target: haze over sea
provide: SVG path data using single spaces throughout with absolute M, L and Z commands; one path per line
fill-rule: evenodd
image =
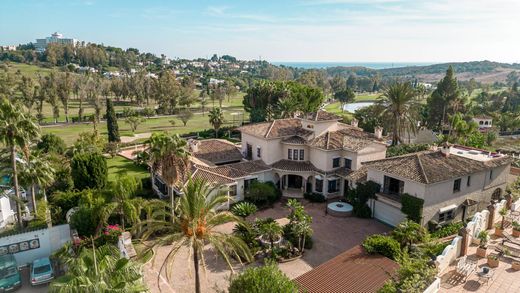
M 314 68 L 317 69 L 340 66 L 347 67 L 365 67 L 373 69 L 378 69 L 395 68 L 413 66 L 422 66 L 431 65 L 435 63 L 429 62 L 302 62 L 290 61 L 286 62 L 282 61 L 277 62 L 271 62 L 272 64 L 277 65 L 281 65 L 299 68 L 310 69 Z

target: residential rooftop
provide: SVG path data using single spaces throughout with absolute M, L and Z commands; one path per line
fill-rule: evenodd
M 459 146 L 452 146 L 449 150 L 449 155 L 444 154 L 442 150 L 430 150 L 363 163 L 367 168 L 376 170 L 387 173 L 394 174 L 403 178 L 426 184 L 430 184 L 468 175 L 511 163 L 511 158 L 505 155 L 496 153 L 491 153 L 481 150 Z
M 363 292 L 365 293 L 376 292 L 394 275 L 399 267 L 398 263 L 386 257 L 379 255 L 368 255 L 361 245 L 357 245 L 295 279 L 301 290 L 310 293 L 327 292 L 331 293 L 354 292 Z

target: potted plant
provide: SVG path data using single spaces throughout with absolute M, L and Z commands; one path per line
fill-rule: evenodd
M 513 237 L 520 237 L 520 223 L 516 222 L 518 221 L 513 221 L 512 224 L 513 228 L 512 233 Z
M 487 231 L 483 230 L 482 232 L 481 230 L 477 237 L 480 241 L 479 246 L 477 249 L 477 256 L 484 258 L 487 254 L 487 249 L 488 235 Z
M 495 235 L 500 236 L 498 237 L 503 237 L 503 233 L 505 225 L 506 217 L 507 213 L 508 215 L 508 210 L 506 207 L 502 207 L 504 208 L 500 209 L 499 213 L 502 217 L 502 219 L 500 223 L 495 226 Z
M 487 265 L 491 268 L 495 268 L 499 266 L 499 259 L 498 255 L 494 254 L 489 254 L 487 258 Z
M 498 236 L 499 237 L 503 237 L 503 228 L 502 224 L 498 223 L 496 224 L 495 225 L 495 231 L 494 235 Z

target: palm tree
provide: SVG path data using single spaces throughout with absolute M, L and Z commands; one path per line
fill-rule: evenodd
M 46 188 L 51 185 L 54 181 L 54 177 L 55 171 L 47 157 L 41 153 L 35 152 L 26 157 L 25 163 L 21 165 L 20 180 L 24 183 L 30 186 L 31 190 L 33 211 L 36 212 L 37 208 L 36 201 L 36 187 L 37 185 L 42 192 L 44 197 L 44 201 L 47 202 L 46 192 Z M 49 218 L 46 218 L 46 220 L 49 224 Z
M 402 248 L 409 247 L 413 244 L 423 242 L 427 237 L 427 233 L 426 229 L 419 224 L 411 220 L 405 220 L 398 225 L 392 232 L 392 236 L 400 243 Z
M 224 122 L 224 116 L 222 111 L 221 108 L 215 108 L 209 111 L 209 121 L 215 130 L 215 137 L 218 138 L 218 132 L 220 128 Z
M 100 247 L 82 248 L 78 255 L 71 255 L 70 249 L 61 253 L 62 258 L 67 266 L 67 273 L 54 281 L 50 284 L 49 291 L 53 293 L 97 292 L 147 292 L 148 290 L 144 284 L 140 265 L 128 259 L 121 257 L 119 251 L 115 245 L 105 245 Z
M 8 99 L 4 98 L 0 102 L 0 142 L 10 150 L 12 174 L 16 198 L 20 200 L 20 189 L 18 180 L 17 163 L 17 149 L 28 149 L 28 146 L 31 139 L 36 139 L 40 136 L 39 127 L 21 110 L 21 107 L 14 106 Z M 17 201 L 17 217 L 19 228 L 23 228 L 22 211 L 19 201 Z
M 170 251 L 164 260 L 159 271 L 159 275 L 165 270 L 166 276 L 170 279 L 172 265 L 175 257 L 181 247 L 185 247 L 190 250 L 189 254 L 192 258 L 195 274 L 195 293 L 201 293 L 199 269 L 200 263 L 205 264 L 203 252 L 204 248 L 207 244 L 211 245 L 216 252 L 221 255 L 233 273 L 230 256 L 234 255 L 237 260 L 243 259 L 250 261 L 252 257 L 248 247 L 239 237 L 217 231 L 214 227 L 231 222 L 239 223 L 243 220 L 228 211 L 216 211 L 219 207 L 228 202 L 229 197 L 219 192 L 219 186 L 210 186 L 206 181 L 199 179 L 189 179 L 183 190 L 184 195 L 179 199 L 177 208 L 179 212 L 177 217 L 173 217 L 173 221 L 166 221 L 164 216 L 169 215 L 166 210 L 163 217 L 159 215 L 154 219 L 143 222 L 144 227 L 141 240 L 145 241 L 160 231 L 161 235 L 151 239 L 152 245 L 149 249 L 153 249 L 165 245 L 171 245 Z
M 274 220 L 271 221 L 267 221 L 264 223 L 260 225 L 259 230 L 261 234 L 261 235 L 265 236 L 269 239 L 271 251 L 274 257 L 274 240 L 282 235 L 283 231 L 282 227 Z
M 409 82 L 395 82 L 387 87 L 379 98 L 378 103 L 383 106 L 383 116 L 385 114 L 389 117 L 392 131 L 392 145 L 396 145 L 402 141 L 402 133 L 407 130 L 415 133 L 417 125 L 416 93 Z
M 150 139 L 150 155 L 153 173 L 160 173 L 161 177 L 169 187 L 168 192 L 171 199 L 172 208 L 174 200 L 173 187 L 178 183 L 185 182 L 188 177 L 190 166 L 189 155 L 187 151 L 187 143 L 177 134 L 170 135 L 163 133 L 153 133 Z
M 140 183 L 133 177 L 126 175 L 119 175 L 115 181 L 111 182 L 111 187 L 112 201 L 103 207 L 101 222 L 102 226 L 108 224 L 108 218 L 114 213 L 120 216 L 120 221 L 123 231 L 125 228 L 125 220 L 132 222 L 136 222 L 140 215 L 136 206 L 135 202 L 137 199 L 133 197 L 140 187 Z

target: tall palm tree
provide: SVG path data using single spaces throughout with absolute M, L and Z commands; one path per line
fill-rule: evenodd
M 163 133 L 153 133 L 150 139 L 150 148 L 149 150 L 153 173 L 160 173 L 161 177 L 169 187 L 168 192 L 171 199 L 172 208 L 174 200 L 173 188 L 177 183 L 181 183 L 187 180 L 190 169 L 190 164 L 186 141 L 177 134 L 170 135 Z
M 49 292 L 56 293 L 94 292 L 98 293 L 105 292 L 123 292 L 127 293 L 136 292 L 147 292 L 148 290 L 144 284 L 140 265 L 128 259 L 121 257 L 119 251 L 116 246 L 108 244 L 100 247 L 82 248 L 78 255 L 70 255 L 69 250 L 61 253 L 61 256 L 67 266 L 67 273 L 51 283 L 49 288 Z
M 215 130 L 215 137 L 218 138 L 218 132 L 220 128 L 224 122 L 224 116 L 222 111 L 221 108 L 213 108 L 213 109 L 209 111 L 209 121 Z
M 216 226 L 231 222 L 241 222 L 242 220 L 228 211 L 216 211 L 219 207 L 228 202 L 229 197 L 219 192 L 219 186 L 210 186 L 206 181 L 199 179 L 189 179 L 183 190 L 184 195 L 179 199 L 177 208 L 179 212 L 177 217 L 173 217 L 173 221 L 167 221 L 160 217 L 143 222 L 145 231 L 141 234 L 143 242 L 159 232 L 162 236 L 157 236 L 150 240 L 153 244 L 148 249 L 153 249 L 165 245 L 171 245 L 171 249 L 161 266 L 159 274 L 164 270 L 168 278 L 170 278 L 172 265 L 177 252 L 182 247 L 189 249 L 193 262 L 195 274 L 195 293 L 201 293 L 199 268 L 200 264 L 205 265 L 205 261 L 203 253 L 204 248 L 207 244 L 211 245 L 216 252 L 221 255 L 229 267 L 233 271 L 230 256 L 234 255 L 236 259 L 244 259 L 248 261 L 252 258 L 249 249 L 244 241 L 236 236 L 220 232 L 215 229 Z
M 39 128 L 26 113 L 22 112 L 21 107 L 14 106 L 8 99 L 4 98 L 0 102 L 0 141 L 5 147 L 9 148 L 11 160 L 12 176 L 16 198 L 20 200 L 20 189 L 18 180 L 17 161 L 17 153 L 18 149 L 27 149 L 31 139 L 36 139 L 40 136 Z M 17 201 L 17 217 L 19 228 L 23 228 L 22 211 L 19 201 Z
M 403 131 L 409 131 L 416 132 L 417 122 L 417 116 L 416 118 L 417 110 L 416 95 L 415 91 L 409 82 L 395 82 L 387 87 L 379 98 L 378 103 L 383 106 L 383 114 L 389 117 L 392 133 L 392 145 L 396 145 L 402 141 L 402 137 Z
M 47 157 L 42 153 L 34 152 L 25 157 L 25 162 L 21 166 L 20 178 L 22 182 L 29 186 L 31 190 L 33 211 L 36 212 L 37 208 L 36 201 L 36 187 L 37 185 L 42 192 L 44 197 L 44 201 L 47 202 L 46 192 L 46 188 L 51 185 L 54 181 L 54 177 L 55 171 Z M 47 222 L 51 219 L 46 218 Z

